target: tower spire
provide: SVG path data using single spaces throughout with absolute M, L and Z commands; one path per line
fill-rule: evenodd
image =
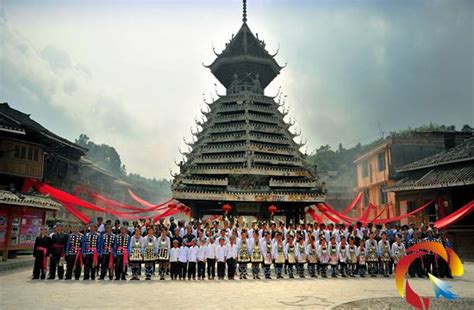
M 248 1 L 244 0 L 243 1 L 243 20 L 242 18 L 243 23 L 246 23 L 247 21 L 247 7 L 246 2 Z

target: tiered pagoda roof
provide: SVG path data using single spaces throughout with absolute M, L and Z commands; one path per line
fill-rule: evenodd
M 248 26 L 244 15 L 243 23 L 239 31 L 231 40 L 208 68 L 226 88 L 226 94 L 208 105 L 208 111 L 203 112 L 206 120 L 197 124 L 202 128 L 195 135 L 194 142 L 188 144 L 192 150 L 184 154 L 187 160 L 180 164 L 180 173 L 176 175 L 173 184 L 173 197 L 191 206 L 199 205 L 202 201 L 237 202 L 295 202 L 307 205 L 325 200 L 323 194 L 313 170 L 304 165 L 304 155 L 298 150 L 303 146 L 293 139 L 298 135 L 291 132 L 290 128 L 293 124 L 285 122 L 286 113 L 280 110 L 282 104 L 274 98 L 264 95 L 264 89 L 279 73 L 282 68 L 265 48 L 265 44 L 253 34 Z

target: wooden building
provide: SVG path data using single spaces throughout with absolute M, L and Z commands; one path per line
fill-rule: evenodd
M 86 150 L 75 144 L 51 132 L 30 118 L 30 116 L 12 108 L 6 103 L 0 103 L 0 247 L 3 251 L 3 259 L 6 260 L 8 256 L 8 251 L 32 249 L 35 238 L 39 231 L 39 227 L 45 223 L 46 219 L 62 209 L 61 205 L 47 197 L 32 192 L 20 193 L 21 188 L 25 178 L 34 178 L 42 180 L 53 178 L 64 180 L 68 174 L 80 174 L 79 158 L 84 155 Z
M 474 199 L 474 136 L 462 144 L 423 159 L 398 168 L 399 180 L 386 190 L 395 195 L 397 209 L 399 213 L 404 214 L 413 210 L 432 200 L 435 201 L 429 207 L 407 219 L 401 221 L 401 224 L 415 223 L 418 225 L 436 221 L 453 212 Z M 472 213 L 449 227 L 449 231 L 457 252 L 464 258 L 474 258 L 474 240 L 471 236 L 474 232 L 474 214 Z
M 357 186 L 355 190 L 363 193 L 362 203 L 364 207 L 371 203 L 380 208 L 385 205 L 389 205 L 386 213 L 379 218 L 385 218 L 400 215 L 399 210 L 395 206 L 395 196 L 393 192 L 387 192 L 386 189 L 394 184 L 397 177 L 397 169 L 407 164 L 440 152 L 463 142 L 465 138 L 471 135 L 471 133 L 459 132 L 412 132 L 405 134 L 396 134 L 381 141 L 356 158 L 354 162 L 356 170 L 357 180 Z
M 208 214 L 222 214 L 222 206 L 229 203 L 232 207 L 232 215 L 251 215 L 259 217 L 269 217 L 268 206 L 275 205 L 278 209 L 277 214 L 296 220 L 304 218 L 304 207 L 316 203 L 324 201 L 324 193 L 313 168 L 304 166 L 304 156 L 300 151 L 302 144 L 295 141 L 298 134 L 289 130 L 293 124 L 284 120 L 288 112 L 285 108 L 281 99 L 265 95 L 264 90 L 280 72 L 283 67 L 278 64 L 273 55 L 266 50 L 264 42 L 250 30 L 245 13 L 243 23 L 237 34 L 233 36 L 221 53 L 216 53 L 216 59 L 207 67 L 226 89 L 226 93 L 213 102 L 208 104 L 207 110 L 202 112 L 205 119 L 196 123 L 199 129 L 194 136 L 194 141 L 188 144 L 191 150 L 183 154 L 187 159 L 179 164 L 180 172 L 175 177 L 172 187 L 173 197 L 191 207 L 193 216 L 198 217 Z

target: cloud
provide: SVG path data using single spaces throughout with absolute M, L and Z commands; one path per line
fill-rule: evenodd
M 120 4 L 70 1 L 69 5 L 42 5 L 28 4 L 7 6 L 9 21 L 0 18 L 2 50 L 0 57 L 1 74 L 0 99 L 27 113 L 58 134 L 72 139 L 85 132 L 96 142 L 115 146 L 129 170 L 148 176 L 169 177 L 168 170 L 174 167 L 173 160 L 180 158 L 177 148 L 187 149 L 182 142 L 183 135 L 189 141 L 195 117 L 200 119 L 201 93 L 214 93 L 214 77 L 200 65 L 202 61 L 209 63 L 213 60 L 212 45 L 219 51 L 240 25 L 241 3 L 176 1 L 154 3 L 133 1 Z M 265 92 L 273 96 L 280 84 L 287 95 L 291 115 L 307 141 L 309 151 L 323 144 L 350 146 L 360 141 L 366 143 L 379 136 L 378 122 L 384 132 L 432 122 L 460 125 L 473 121 L 473 56 L 472 1 L 370 1 L 348 2 L 322 0 L 318 1 L 299 1 L 298 5 L 285 1 L 253 1 L 248 4 L 250 26 L 267 44 L 269 51 L 275 51 L 280 44 L 279 62 L 289 64 Z

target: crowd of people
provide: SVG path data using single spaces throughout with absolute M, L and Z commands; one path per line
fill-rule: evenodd
M 145 220 L 133 222 L 131 226 L 125 221 L 105 222 L 99 217 L 96 222 L 85 225 L 64 225 L 58 222 L 54 227 L 54 232 L 49 233 L 48 227 L 43 227 L 35 242 L 33 279 L 45 279 L 49 268 L 48 279 L 79 279 L 83 274 L 83 280 L 127 280 L 127 275 L 132 280 L 151 280 L 155 275 L 161 280 L 204 280 L 225 279 L 234 280 L 237 276 L 241 279 L 247 279 L 251 275 L 253 279 L 292 278 L 343 277 L 390 276 L 399 260 L 406 254 L 406 249 L 419 242 L 428 241 L 440 242 L 446 247 L 451 247 L 446 231 L 438 231 L 432 224 L 419 226 L 375 225 L 370 223 L 365 226 L 359 222 L 354 225 L 334 224 L 290 223 L 286 226 L 283 221 L 253 222 L 248 226 L 240 217 L 231 222 L 226 219 L 201 221 L 176 221 L 171 217 L 168 222 L 161 221 L 155 224 Z M 410 265 L 409 276 L 425 277 L 429 272 L 439 277 L 451 277 L 447 263 L 430 252 Z

